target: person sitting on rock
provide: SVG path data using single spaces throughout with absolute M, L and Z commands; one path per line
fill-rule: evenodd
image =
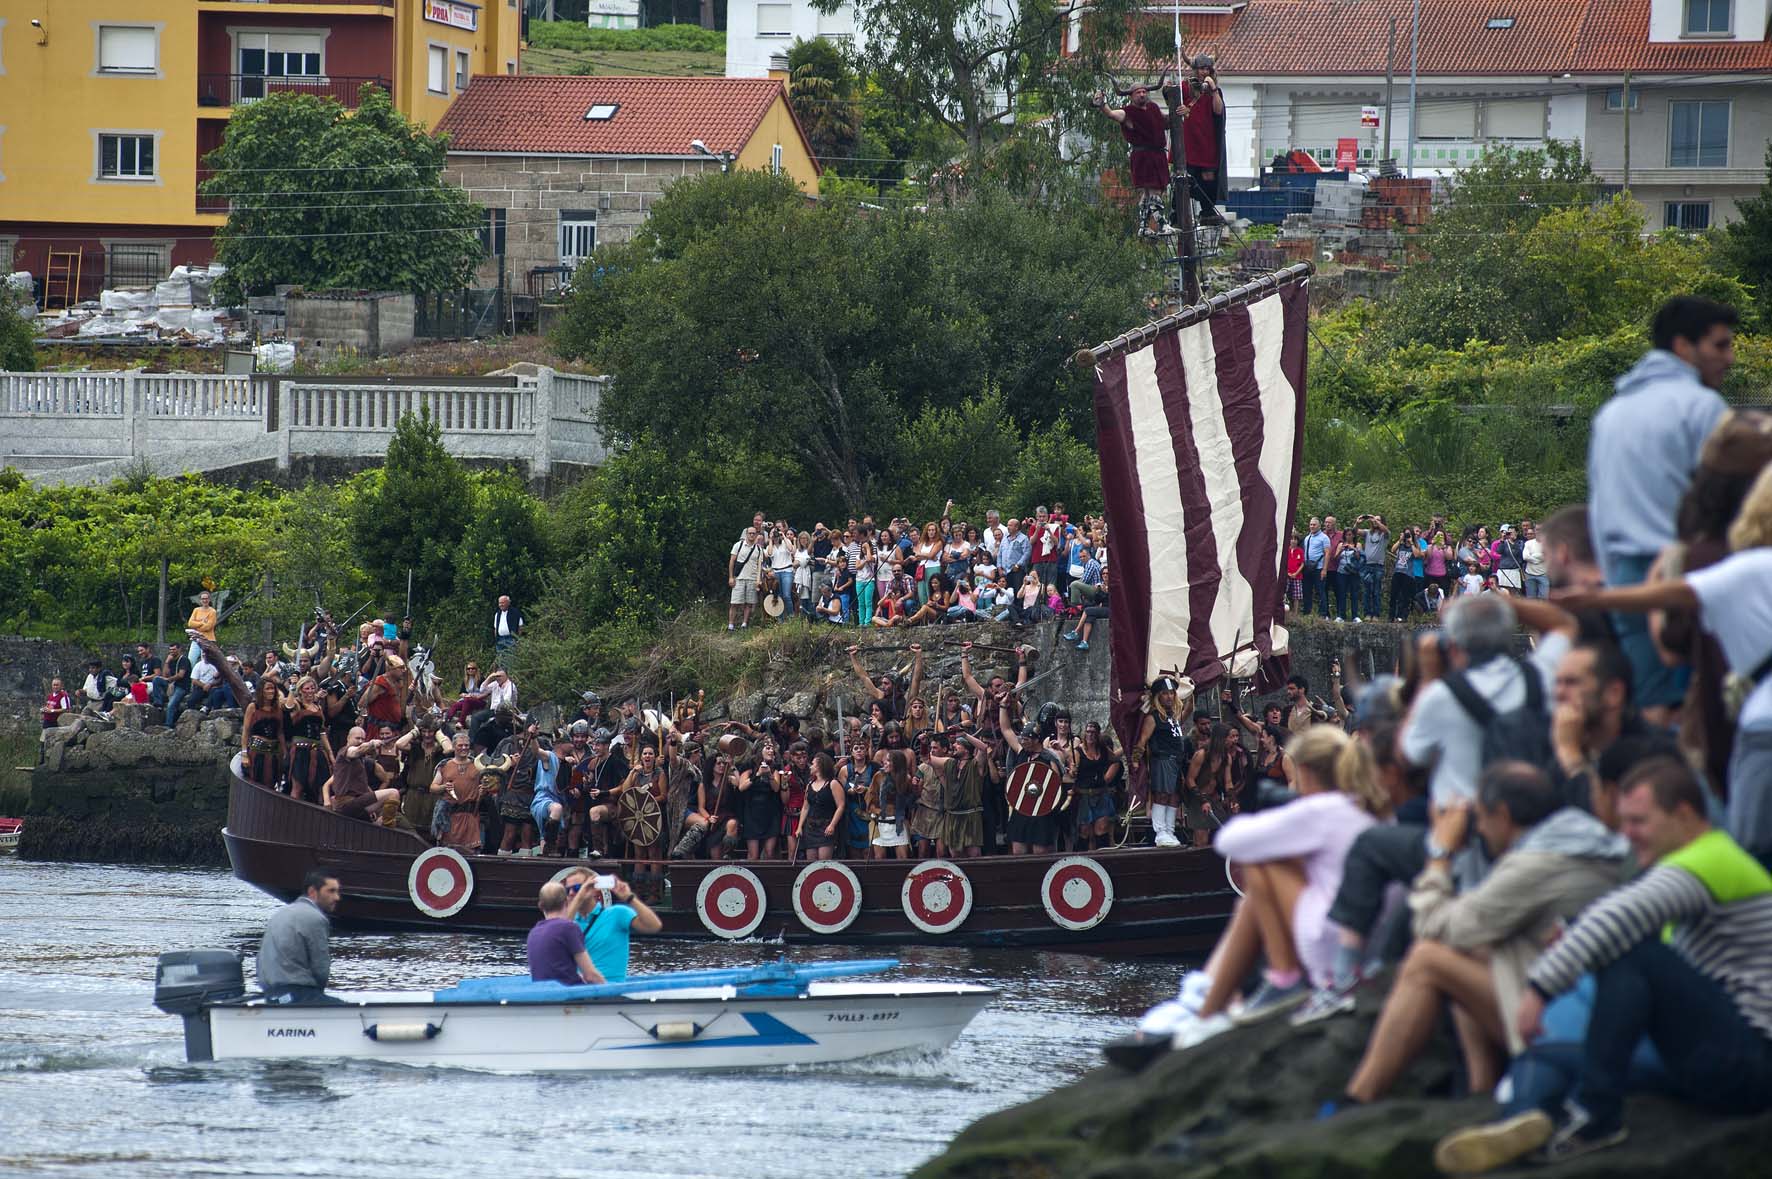
M 1640 1044 L 1646 1037 L 1658 1055 L 1671 1096 L 1717 1113 L 1742 1117 L 1772 1108 L 1772 875 L 1728 834 L 1710 826 L 1706 791 L 1690 768 L 1676 757 L 1653 757 L 1629 772 L 1618 787 L 1620 826 L 1643 870 L 1633 881 L 1596 901 L 1528 971 L 1514 1026 L 1523 1040 L 1539 1041 L 1546 1005 L 1592 974 L 1596 984 L 1584 1042 L 1534 1042 L 1514 1068 L 1512 1094 L 1500 1120 L 1454 1132 L 1436 1146 L 1435 1163 L 1446 1173 L 1471 1174 L 1496 1169 L 1538 1149 L 1552 1163 L 1618 1144 L 1627 1136 L 1622 1109 Z
M 1515 1056 L 1526 1047 L 1511 1027 L 1524 987 L 1524 974 L 1552 935 L 1591 901 L 1614 888 L 1629 871 L 1628 843 L 1589 813 L 1563 804 L 1560 792 L 1544 771 L 1525 763 L 1503 761 L 1488 767 L 1479 779 L 1474 806 L 1455 802 L 1434 813 L 1427 862 L 1409 894 L 1416 940 L 1404 960 L 1360 1064 L 1345 1090 L 1349 1103 L 1370 1103 L 1385 1095 L 1439 1025 L 1443 1003 L 1450 1001 L 1471 1092 L 1489 1092 L 1500 1079 L 1503 1049 Z M 1462 894 L 1455 894 L 1450 860 L 1470 837 L 1472 825 L 1497 862 L 1481 884 Z
M 52 677 L 42 712 L 42 728 L 46 730 L 57 727 L 62 713 L 72 709 L 72 701 L 60 677 Z
M 1390 807 L 1378 784 L 1370 751 L 1334 726 L 1318 725 L 1297 736 L 1288 748 L 1297 773 L 1298 799 L 1276 808 L 1234 817 L 1215 834 L 1216 851 L 1243 871 L 1243 895 L 1204 972 L 1210 980 L 1196 1019 L 1177 1033 L 1177 1046 L 1188 1047 L 1236 1024 L 1251 1024 L 1288 1011 L 1309 998 L 1311 984 L 1326 985 L 1331 975 L 1338 934 L 1326 916 L 1341 880 L 1343 862 L 1352 841 Z M 1234 1016 L 1228 1012 L 1235 987 L 1261 957 L 1267 964 L 1262 984 Z

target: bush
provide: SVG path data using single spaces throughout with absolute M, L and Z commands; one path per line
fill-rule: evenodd
M 36 367 L 33 344 L 36 333 L 33 322 L 22 313 L 27 305 L 25 295 L 0 281 L 0 371 L 34 371 Z
M 628 51 L 725 53 L 726 36 L 724 32 L 687 24 L 666 24 L 644 29 L 624 30 L 594 28 L 575 22 L 533 20 L 529 27 L 529 45 L 535 48 L 578 52 L 595 51 Z

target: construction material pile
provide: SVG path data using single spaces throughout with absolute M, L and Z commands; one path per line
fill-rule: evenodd
M 206 266 L 176 266 L 168 277 L 151 288 L 104 290 L 97 301 L 86 300 L 64 310 L 43 313 L 37 317 L 39 336 L 51 340 L 123 340 L 205 345 L 247 340 L 245 318 L 233 309 L 214 305 L 214 285 L 226 268 L 216 263 Z

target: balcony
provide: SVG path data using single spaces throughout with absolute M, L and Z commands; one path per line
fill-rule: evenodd
M 301 93 L 332 99 L 350 110 L 358 107 L 360 89 L 366 82 L 391 92 L 391 81 L 383 77 L 311 76 L 283 76 L 224 74 L 199 74 L 197 82 L 197 103 L 201 115 L 226 118 L 234 107 L 244 105 L 274 93 Z

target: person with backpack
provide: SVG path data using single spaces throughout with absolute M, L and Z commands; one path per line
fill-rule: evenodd
M 1557 666 L 1577 636 L 1576 619 L 1566 611 L 1545 601 L 1486 594 L 1457 598 L 1444 610 L 1444 628 L 1438 644 L 1423 644 L 1422 689 L 1414 699 L 1399 739 L 1404 759 L 1429 771 L 1429 796 L 1436 809 L 1472 802 L 1477 782 L 1484 768 L 1502 760 L 1519 760 L 1546 770 L 1554 764 L 1548 704 Z M 1456 859 L 1454 876 L 1463 888 L 1476 884 L 1485 869 L 1480 848 L 1468 847 Z M 1531 656 L 1522 660 L 1513 654 L 1516 624 L 1523 623 L 1541 636 Z

